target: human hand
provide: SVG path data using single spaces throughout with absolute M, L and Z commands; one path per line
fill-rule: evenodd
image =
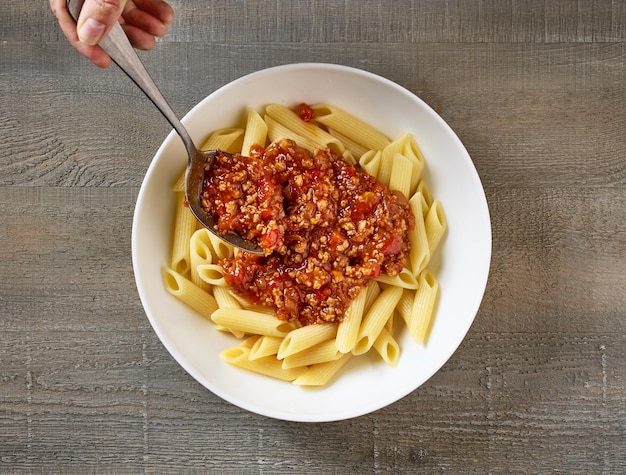
M 156 42 L 155 37 L 164 37 L 174 17 L 174 13 L 171 7 L 163 0 L 85 0 L 77 23 L 69 14 L 66 0 L 49 0 L 52 11 L 57 18 L 62 31 L 71 44 L 82 54 L 99 67 L 106 68 L 111 64 L 111 60 L 107 53 L 96 44 L 105 37 L 118 20 L 121 24 L 134 47 L 143 50 L 150 50 L 154 47 Z

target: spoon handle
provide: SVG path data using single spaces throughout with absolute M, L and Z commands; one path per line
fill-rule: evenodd
M 141 61 L 120 24 L 116 23 L 109 33 L 99 44 L 109 55 L 114 62 L 125 72 L 154 104 L 177 132 L 181 138 L 190 155 L 198 152 L 187 131 L 162 95 Z M 77 22 L 84 0 L 67 0 L 68 10 Z

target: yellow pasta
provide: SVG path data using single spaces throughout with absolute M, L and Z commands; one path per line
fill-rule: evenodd
M 244 155 L 248 155 L 252 146 L 257 145 L 264 147 L 267 139 L 268 126 L 261 116 L 253 109 L 249 107 L 247 116 L 247 120 L 241 153 Z
M 286 357 L 282 361 L 282 367 L 286 369 L 323 363 L 336 360 L 343 356 L 343 353 L 339 352 L 336 346 L 335 339 L 325 341 L 314 346 Z
M 251 146 L 288 138 L 312 152 L 328 147 L 341 155 L 346 162 L 358 165 L 392 190 L 398 191 L 407 198 L 416 223 L 407 236 L 412 248 L 401 272 L 395 276 L 381 275 L 368 283 L 351 303 L 341 322 L 303 326 L 278 319 L 271 308 L 251 303 L 234 292 L 225 281 L 223 269 L 218 264 L 221 259 L 233 256 L 234 248 L 204 228 L 199 228 L 195 219 L 184 203 L 184 170 L 172 187 L 176 197 L 176 218 L 170 266 L 162 269 L 163 282 L 167 291 L 213 322 L 216 329 L 230 333 L 239 340 L 238 344 L 221 353 L 221 358 L 231 365 L 303 386 L 326 385 L 351 357 L 373 350 L 390 366 L 396 366 L 402 350 L 393 335 L 397 325 L 404 322 L 412 338 L 419 344 L 425 344 L 433 321 L 440 285 L 427 267 L 447 228 L 447 222 L 440 202 L 432 197 L 425 182 L 421 178 L 426 161 L 412 135 L 405 133 L 392 140 L 354 116 L 332 105 L 316 103 L 314 122 L 304 122 L 296 113 L 281 105 L 269 104 L 261 114 L 254 109 L 248 109 L 245 129 L 221 129 L 210 135 L 202 148 L 249 154 Z
M 190 270 L 190 239 L 196 229 L 196 220 L 188 207 L 184 205 L 185 200 L 184 193 L 179 193 L 176 193 L 176 215 L 174 227 L 174 235 L 170 267 L 180 274 L 187 274 Z
M 367 312 L 371 307 L 373 303 L 381 293 L 380 285 L 379 287 L 378 283 L 374 280 L 370 280 L 365 290 L 366 292 L 365 303 L 364 308 L 364 312 Z
M 316 149 L 316 144 L 310 139 L 298 135 L 287 127 L 267 115 L 263 117 L 268 127 L 268 137 L 271 142 L 276 142 L 282 139 L 288 138 L 297 142 L 299 146 L 306 148 L 309 152 L 313 153 Z
M 223 287 L 227 286 L 224 276 L 222 267 L 216 264 L 202 264 L 197 266 L 197 273 L 200 279 L 204 282 L 212 286 Z
M 277 354 L 278 359 L 282 359 L 312 347 L 322 342 L 335 338 L 337 331 L 337 323 L 329 323 L 327 324 L 321 324 L 305 326 L 291 331 L 283 340 Z
M 428 242 L 429 249 L 431 254 L 435 251 L 445 232 L 447 224 L 443 208 L 438 200 L 434 200 L 428 211 L 424 224 Z
M 339 324 L 337 329 L 336 342 L 337 348 L 340 352 L 345 353 L 351 352 L 357 340 L 358 334 L 361 324 L 366 302 L 367 293 L 367 289 L 362 289 L 357 296 L 351 303 L 343 319 Z
M 399 287 L 388 287 L 380 293 L 365 316 L 358 334 L 357 341 L 352 351 L 353 355 L 359 355 L 367 352 L 372 346 L 387 321 L 391 316 L 402 294 L 403 289 Z
M 224 286 L 214 286 L 212 289 L 216 301 L 219 308 L 241 309 L 242 307 L 239 300 Z
M 391 142 L 385 135 L 356 117 L 340 109 L 333 105 L 320 103 L 311 106 L 315 113 L 315 121 L 326 126 L 328 128 L 336 131 L 353 141 L 360 144 L 367 149 L 372 150 L 381 150 Z
M 245 348 L 252 349 L 256 343 L 259 339 L 264 338 L 261 336 L 257 335 L 253 335 L 249 337 L 244 339 L 243 340 L 242 338 L 237 346 L 241 348 Z
M 416 276 L 426 267 L 430 259 L 430 247 L 424 221 L 422 208 L 424 205 L 424 201 L 422 193 L 418 191 L 409 201 L 410 208 L 415 218 L 415 225 L 413 229 L 409 231 L 408 235 L 411 246 L 409 260 L 412 274 Z
M 379 150 L 370 150 L 363 154 L 359 159 L 359 163 L 364 170 L 369 174 L 375 177 L 378 176 L 381 164 L 382 156 L 382 152 Z
M 412 271 L 405 267 L 398 275 L 394 276 L 390 276 L 382 274 L 378 277 L 376 279 L 377 282 L 408 289 L 417 289 L 418 285 L 416 277 L 413 275 Z
M 439 283 L 430 271 L 424 270 L 418 278 L 419 287 L 415 296 L 408 326 L 410 334 L 417 343 L 422 344 L 426 343 L 428 335 L 433 318 L 435 305 L 438 293 Z
M 392 169 L 394 165 L 394 158 L 402 153 L 406 139 L 407 134 L 404 134 L 391 142 L 382 149 L 380 170 L 377 177 L 380 182 L 386 186 L 389 186 L 392 173 Z M 411 173 L 409 170 L 408 175 L 409 183 L 410 185 L 410 179 Z
M 210 285 L 198 276 L 198 267 L 202 265 L 211 264 L 213 259 L 211 251 L 210 244 L 203 238 L 203 234 L 209 231 L 204 228 L 194 232 L 190 239 L 190 277 L 192 282 L 199 287 L 208 292 L 210 292 Z
M 332 136 L 336 138 L 345 146 L 346 150 L 351 152 L 355 156 L 360 157 L 368 151 L 369 149 L 363 145 L 356 142 L 352 140 L 348 137 L 333 129 L 329 128 L 329 132 Z
M 413 137 L 409 134 L 407 134 L 407 139 L 404 144 L 402 155 L 412 163 L 409 195 L 415 192 L 418 185 L 425 162 L 422 154 Z
M 415 291 L 407 290 L 403 291 L 402 295 L 396 307 L 398 313 L 404 321 L 407 328 L 409 325 L 415 297 Z
M 221 260 L 219 259 L 227 258 L 232 256 L 234 252 L 234 248 L 212 232 L 208 232 L 207 236 L 211 245 L 211 248 L 214 255 L 214 262 Z
M 221 358 L 228 363 L 246 370 L 269 376 L 273 378 L 285 381 L 293 381 L 308 371 L 306 367 L 298 367 L 291 369 L 283 369 L 281 361 L 272 356 L 267 356 L 262 358 L 250 360 L 249 356 L 251 349 L 243 347 L 233 347 L 224 351 L 220 354 Z
M 343 145 L 338 139 L 319 127 L 313 123 L 304 121 L 295 113 L 284 106 L 277 104 L 272 104 L 266 107 L 266 114 L 272 119 L 281 124 L 292 132 L 290 135 L 294 134 L 303 138 L 313 144 L 315 148 L 320 149 L 330 148 L 336 152 L 342 153 L 345 149 Z
M 392 159 L 392 164 L 391 173 L 389 181 L 389 189 L 399 191 L 404 197 L 408 199 L 411 191 L 411 176 L 413 172 L 413 165 L 407 157 L 397 152 Z
M 383 328 L 373 345 L 374 348 L 381 357 L 388 365 L 393 367 L 397 366 L 400 355 L 400 346 L 389 331 L 385 328 Z
M 342 355 L 339 359 L 332 361 L 318 364 L 310 366 L 308 370 L 294 380 L 293 384 L 304 386 L 322 386 L 327 384 L 331 379 L 351 357 L 350 353 Z M 295 367 L 292 371 L 297 369 Z
M 211 319 L 215 323 L 231 330 L 238 331 L 249 334 L 265 335 L 283 337 L 293 329 L 292 324 L 281 320 L 273 316 L 248 310 L 231 308 L 220 308 L 211 313 Z
M 254 345 L 250 348 L 249 359 L 253 360 L 277 354 L 278 350 L 283 339 L 282 337 L 264 336 L 260 336 L 255 340 Z
M 213 313 L 218 308 L 217 303 L 214 297 L 197 286 L 177 272 L 168 268 L 162 268 L 162 277 L 166 291 L 180 300 L 193 309 L 205 317 L 210 319 Z
M 241 151 L 241 139 L 244 134 L 244 130 L 239 128 L 227 128 L 218 130 L 211 134 L 201 147 L 202 150 L 220 150 L 232 153 L 235 153 Z
M 420 180 L 417 187 L 416 191 L 421 193 L 425 204 L 423 207 L 424 215 L 424 219 L 426 216 L 426 214 L 433 202 L 432 194 L 431 196 L 429 189 L 424 180 Z

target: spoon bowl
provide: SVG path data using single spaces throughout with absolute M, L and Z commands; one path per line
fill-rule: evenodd
M 127 74 L 152 102 L 178 133 L 187 151 L 188 161 L 185 178 L 185 198 L 190 210 L 197 220 L 211 232 L 228 243 L 245 251 L 257 254 L 263 254 L 263 250 L 255 243 L 245 239 L 236 233 L 231 231 L 225 234 L 221 234 L 216 231 L 216 219 L 203 208 L 201 201 L 205 171 L 211 165 L 217 150 L 204 151 L 197 148 L 188 132 L 171 108 L 159 90 L 136 53 L 121 25 L 117 22 L 109 33 L 99 44 L 123 72 Z M 77 22 L 84 0 L 67 0 L 68 12 Z

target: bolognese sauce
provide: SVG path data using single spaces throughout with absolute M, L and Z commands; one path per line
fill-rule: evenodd
M 358 166 L 351 165 L 329 149 L 316 151 L 312 154 L 291 140 L 280 140 L 265 148 L 254 146 L 249 157 L 219 153 L 206 171 L 203 193 L 203 207 L 217 218 L 217 230 L 221 233 L 233 230 L 245 238 L 260 243 L 266 255 L 261 256 L 243 252 L 220 261 L 227 283 L 239 294 L 253 303 L 273 307 L 278 318 L 289 321 L 299 321 L 302 325 L 341 321 L 350 303 L 367 284 L 369 280 L 383 274 L 394 276 L 400 272 L 410 250 L 408 232 L 415 224 L 406 197 L 388 189 Z

